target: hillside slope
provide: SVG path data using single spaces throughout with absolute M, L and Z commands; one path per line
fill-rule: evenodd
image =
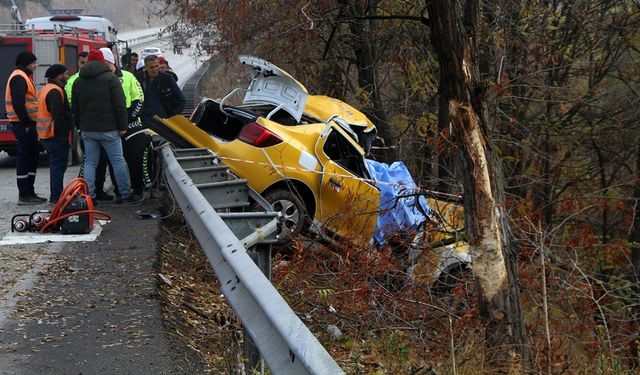
M 163 19 L 156 15 L 161 8 L 157 2 L 146 1 L 134 2 L 126 0 L 52 0 L 50 3 L 50 8 L 81 8 L 85 10 L 85 14 L 98 14 L 110 19 L 120 31 L 125 31 L 157 26 L 169 25 L 172 21 L 165 18 Z M 20 9 L 21 16 L 23 20 L 30 18 L 43 16 L 47 15 L 46 8 L 38 1 L 21 1 L 17 2 Z M 12 22 L 9 1 L 0 1 L 0 23 L 8 23 Z

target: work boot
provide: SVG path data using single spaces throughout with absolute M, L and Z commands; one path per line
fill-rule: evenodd
M 17 204 L 20 205 L 33 205 L 40 204 L 46 201 L 36 196 L 20 196 Z
M 40 201 L 40 203 L 43 203 L 47 201 L 47 199 L 39 196 L 37 194 L 33 193 L 31 196 L 36 199 Z
M 103 201 L 110 201 L 114 199 L 114 196 L 110 194 L 103 192 L 96 192 L 96 196 L 94 200 Z

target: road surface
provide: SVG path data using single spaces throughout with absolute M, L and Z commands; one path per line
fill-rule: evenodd
M 197 69 L 202 62 L 209 57 L 199 55 L 192 49 L 184 49 L 181 54 L 175 54 L 169 38 L 164 38 L 155 41 L 133 46 L 132 48 L 132 52 L 136 52 L 141 57 L 142 49 L 150 47 L 156 47 L 162 50 L 162 54 L 167 60 L 172 70 L 177 74 L 179 87 L 182 87 L 191 76 Z
M 25 290 L 29 290 L 37 280 L 41 271 L 56 254 L 64 251 L 65 245 L 60 243 L 46 243 L 44 244 L 14 245 L 4 246 L 0 244 L 0 334 L 4 328 L 7 318 Z M 4 237 L 9 231 L 12 215 L 24 213 L 29 214 L 38 209 L 52 209 L 48 204 L 29 206 L 20 206 L 16 204 L 18 197 L 15 174 L 15 158 L 0 151 L 0 238 Z M 184 84 L 197 68 L 200 62 L 195 57 L 192 51 L 187 50 L 181 55 L 173 55 L 172 48 L 165 42 L 159 41 L 155 45 L 165 50 L 165 55 L 172 67 L 179 77 L 179 83 Z M 43 197 L 49 198 L 49 170 L 46 155 L 41 155 L 41 161 L 36 179 L 36 193 Z M 79 171 L 79 166 L 70 166 L 65 175 L 65 184 L 77 176 Z M 138 46 L 140 52 L 144 46 Z M 109 178 L 106 185 L 110 185 Z

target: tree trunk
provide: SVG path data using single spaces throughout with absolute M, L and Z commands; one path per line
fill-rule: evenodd
M 440 63 L 441 91 L 448 105 L 454 141 L 459 145 L 464 197 L 465 229 L 472 253 L 472 270 L 478 283 L 480 313 L 485 325 L 485 346 L 489 368 L 498 373 L 511 373 L 515 371 L 528 371 L 530 360 L 519 297 L 515 251 L 510 231 L 507 214 L 504 208 L 503 181 L 497 159 L 492 150 L 483 86 L 479 73 L 476 34 L 479 9 L 478 0 L 427 1 L 431 31 L 431 39 Z
M 380 135 L 389 144 L 396 142 L 397 134 L 389 127 L 380 94 L 380 88 L 378 74 L 378 59 L 376 41 L 371 31 L 377 29 L 376 20 L 371 19 L 360 22 L 350 22 L 349 25 L 353 40 L 351 44 L 356 64 L 358 85 L 362 92 L 362 97 L 364 106 L 361 110 L 376 125 Z M 364 2 L 356 0 L 347 0 L 346 4 L 345 13 L 347 17 L 364 17 L 377 15 L 377 8 L 374 2 Z M 395 161 L 396 155 L 394 149 L 386 149 L 384 153 L 385 163 Z

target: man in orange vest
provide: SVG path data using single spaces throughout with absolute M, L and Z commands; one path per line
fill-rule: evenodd
M 16 175 L 19 194 L 18 204 L 37 204 L 44 203 L 46 199 L 37 196 L 34 189 L 36 171 L 39 159 L 39 149 L 36 129 L 37 109 L 37 92 L 31 77 L 37 65 L 37 57 L 29 51 L 22 51 L 17 55 L 15 63 L 16 68 L 9 77 L 5 91 L 5 106 L 8 118 L 17 141 Z
M 39 140 L 47 152 L 50 168 L 50 202 L 54 204 L 58 201 L 63 190 L 64 174 L 67 168 L 67 162 L 69 146 L 69 133 L 73 126 L 73 121 L 71 112 L 64 88 L 69 77 L 67 69 L 63 64 L 52 64 L 46 72 L 47 83 L 39 93 L 38 100 L 37 132 Z

